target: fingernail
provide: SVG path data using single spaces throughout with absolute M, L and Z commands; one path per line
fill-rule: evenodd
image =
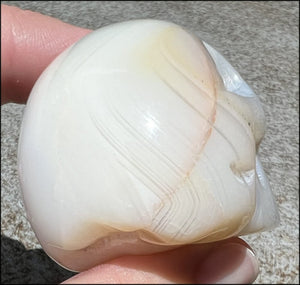
M 240 244 L 236 243 L 230 243 L 221 245 L 213 249 L 205 259 L 199 264 L 196 279 L 199 284 L 203 283 L 210 284 L 228 284 L 232 283 L 239 284 L 247 284 L 254 282 L 257 277 L 259 270 L 258 262 L 253 252 L 248 248 Z

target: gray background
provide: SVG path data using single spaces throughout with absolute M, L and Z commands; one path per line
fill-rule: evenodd
M 209 2 L 187 1 L 143 1 L 139 2 L 129 1 L 93 1 L 1 1 L 4 3 L 43 13 L 81 27 L 96 29 L 108 24 L 130 19 L 145 18 L 153 18 L 172 21 L 185 27 L 219 50 L 240 73 L 261 99 L 267 120 L 266 134 L 260 148 L 260 154 L 280 211 L 281 223 L 277 228 L 271 231 L 244 237 L 254 249 L 260 261 L 260 273 L 255 283 L 298 283 L 299 249 L 299 199 L 298 188 L 299 154 L 298 150 L 299 140 L 299 74 L 298 70 L 299 62 L 298 54 L 299 50 L 299 1 L 275 2 L 223 2 L 213 1 Z M 7 104 L 1 107 L 1 204 L 2 208 L 1 215 L 1 283 L 59 283 L 73 274 L 62 269 L 48 258 L 41 249 L 26 219 L 20 196 L 20 190 L 16 168 L 16 154 L 19 130 L 24 105 Z

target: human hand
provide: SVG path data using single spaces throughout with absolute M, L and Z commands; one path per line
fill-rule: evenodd
M 12 102 L 19 103 L 25 103 L 35 82 L 44 69 L 49 65 L 51 61 L 65 49 L 91 31 L 70 25 L 53 18 L 29 11 L 25 11 L 13 6 L 1 5 L 1 95 L 1 104 Z
M 242 240 L 238 238 L 231 238 L 223 241 L 206 244 L 189 245 L 165 252 L 144 256 L 125 256 L 99 265 L 87 271 L 80 273 L 63 283 L 72 283 L 191 283 L 250 283 L 254 281 L 258 273 L 258 265 L 256 259 L 249 246 Z M 53 18 L 29 11 L 23 11 L 15 7 L 1 5 L 1 41 L 2 45 L 1 54 L 1 81 L 2 103 L 14 102 L 19 103 L 25 103 L 34 84 L 40 74 L 56 56 L 69 46 L 91 31 L 70 25 Z

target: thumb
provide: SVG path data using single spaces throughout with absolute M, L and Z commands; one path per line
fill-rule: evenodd
M 189 245 L 162 253 L 144 256 L 125 256 L 95 267 L 79 274 L 62 283 L 65 284 L 76 284 L 83 283 L 87 284 L 104 283 L 114 284 L 137 283 L 167 284 L 172 283 L 208 284 L 223 283 L 251 283 L 256 279 L 258 272 L 258 264 L 254 255 L 249 246 L 242 240 L 238 238 L 232 238 L 227 240 L 213 243 L 205 244 Z

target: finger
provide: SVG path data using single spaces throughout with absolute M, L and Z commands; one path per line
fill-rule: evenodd
M 78 274 L 62 283 L 65 284 L 84 284 L 107 283 L 111 284 L 140 283 L 164 284 L 171 283 L 185 283 L 196 284 L 207 283 L 211 284 L 218 283 L 251 283 L 256 279 L 258 272 L 258 266 L 256 258 L 248 245 L 240 239 L 236 238 L 232 238 L 225 241 L 207 244 L 189 245 L 166 252 L 145 256 L 128 256 L 119 258 L 112 261 L 95 267 L 87 271 Z
M 25 11 L 13 6 L 1 5 L 1 82 L 2 80 L 1 89 L 1 103 L 13 102 L 20 103 L 25 103 L 30 92 L 36 80 L 42 72 L 56 56 L 72 44 L 90 32 L 90 30 L 84 29 L 67 24 L 57 19 L 37 13 L 29 11 Z

